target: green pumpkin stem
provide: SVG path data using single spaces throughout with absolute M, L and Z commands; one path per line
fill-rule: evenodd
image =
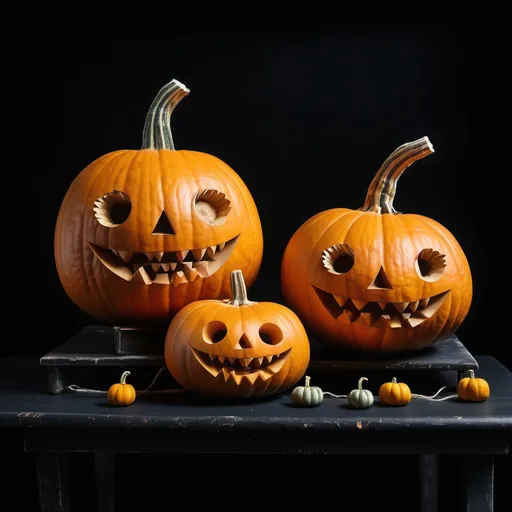
M 189 94 L 190 90 L 184 84 L 174 79 L 162 87 L 156 96 L 151 105 L 146 117 L 143 133 L 143 140 L 142 149 L 154 149 L 159 150 L 164 149 L 171 150 L 175 150 L 170 124 L 171 115 L 175 107 L 183 97 Z
M 310 387 L 310 380 L 311 380 L 310 376 L 305 376 L 305 387 L 308 388 Z
M 364 380 L 368 381 L 368 378 L 364 377 L 361 377 L 358 382 L 358 388 L 360 392 L 362 389 L 362 384 Z
M 255 303 L 248 300 L 246 285 L 243 276 L 242 270 L 237 269 L 231 272 L 230 278 L 231 296 L 229 303 L 234 306 L 250 305 Z
M 126 379 L 130 374 L 132 372 L 128 371 L 124 371 L 120 379 L 120 383 L 124 385 L 125 383 L 126 385 Z
M 434 152 L 434 147 L 426 136 L 411 142 L 406 143 L 396 149 L 385 161 L 382 165 L 372 181 L 368 189 L 364 205 L 359 209 L 362 211 L 370 211 L 383 214 L 386 213 L 395 214 L 399 213 L 393 208 L 393 201 L 396 193 L 397 181 L 405 170 L 408 167 L 414 162 Z

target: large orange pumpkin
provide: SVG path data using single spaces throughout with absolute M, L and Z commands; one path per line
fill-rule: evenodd
M 403 214 L 396 211 L 393 206 L 398 178 L 411 163 L 430 154 L 434 151 L 427 136 L 401 146 L 388 157 L 370 185 L 364 205 L 359 209 L 335 208 L 317 214 L 304 223 L 293 235 L 286 247 L 281 266 L 281 284 L 286 303 L 296 311 L 306 325 L 323 341 L 341 347 L 367 351 L 385 352 L 420 349 L 454 332 L 465 319 L 472 301 L 472 279 L 467 259 L 455 237 L 444 227 L 433 219 L 417 214 Z
M 310 352 L 309 340 L 301 321 L 293 311 L 278 303 L 249 301 L 241 270 L 234 270 L 231 275 L 231 299 L 222 301 L 218 300 L 198 301 L 185 307 L 174 317 L 168 329 L 165 342 L 165 362 L 171 374 L 185 389 L 206 395 L 221 397 L 243 398 L 265 396 L 285 391 L 302 378 L 309 364 Z
M 257 209 L 249 190 L 235 171 L 217 157 L 197 151 L 175 150 L 170 127 L 170 116 L 175 106 L 190 90 L 174 79 L 160 90 L 149 110 L 144 127 L 142 149 L 113 151 L 92 162 L 73 181 L 62 203 L 56 224 L 54 249 L 58 275 L 67 294 L 83 311 L 100 320 L 110 323 L 138 324 L 168 321 L 183 306 L 195 300 L 229 296 L 229 273 L 236 268 L 243 269 L 248 287 L 253 284 L 261 263 L 263 247 L 262 229 Z

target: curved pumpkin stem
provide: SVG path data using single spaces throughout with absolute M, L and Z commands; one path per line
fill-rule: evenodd
M 363 381 L 368 381 L 368 378 L 364 377 L 361 377 L 358 382 L 358 388 L 360 392 L 362 389 L 362 385 Z
M 310 380 L 311 380 L 310 376 L 305 376 L 305 387 L 308 388 L 310 387 Z
M 155 149 L 159 150 L 164 149 L 175 150 L 170 124 L 171 115 L 175 107 L 183 97 L 189 94 L 190 90 L 184 84 L 174 79 L 162 87 L 153 101 L 147 114 L 144 127 L 142 149 Z
M 425 136 L 417 140 L 404 144 L 398 148 L 386 159 L 370 184 L 364 204 L 360 209 L 362 211 L 370 211 L 380 213 L 389 213 L 394 214 L 398 213 L 393 206 L 393 202 L 396 192 L 397 181 L 404 171 L 408 167 L 414 162 L 434 152 L 434 148 L 429 139 Z
M 243 276 L 242 270 L 238 270 L 231 271 L 230 279 L 231 293 L 231 297 L 228 303 L 232 305 L 237 306 L 250 305 L 255 303 L 248 300 L 246 285 Z
M 122 385 L 126 384 L 126 379 L 130 374 L 132 372 L 128 371 L 126 371 L 121 375 L 120 382 Z

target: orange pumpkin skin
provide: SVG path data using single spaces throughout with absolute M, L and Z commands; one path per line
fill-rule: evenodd
M 373 352 L 396 352 L 420 349 L 455 332 L 467 316 L 472 300 L 472 276 L 466 256 L 454 236 L 444 227 L 433 219 L 418 214 L 401 214 L 393 210 L 391 205 L 382 208 L 371 205 L 358 210 L 338 208 L 319 213 L 304 223 L 291 238 L 285 250 L 281 270 L 281 285 L 286 302 L 319 339 L 338 347 Z M 348 260 L 347 265 L 337 270 L 331 265 L 337 256 Z M 431 275 L 422 275 L 426 270 L 422 264 L 431 265 Z M 368 202 L 378 193 L 370 186 Z
M 479 402 L 487 400 L 490 396 L 490 387 L 488 383 L 485 379 L 475 377 L 473 369 L 468 372 L 469 376 L 462 378 L 457 385 L 457 394 L 461 400 L 471 402 Z
M 393 381 L 382 384 L 379 390 L 379 399 L 381 404 L 393 406 L 403 406 L 408 404 L 412 400 L 412 395 L 409 386 L 405 383 L 401 382 L 397 382 L 396 377 L 391 380 Z
M 134 388 L 131 384 L 126 383 L 126 377 L 131 373 L 127 371 L 122 374 L 119 384 L 118 382 L 114 384 L 108 389 L 107 397 L 109 404 L 119 406 L 126 406 L 131 405 L 135 401 L 136 397 L 136 392 Z
M 184 389 L 201 394 L 229 398 L 245 398 L 266 396 L 282 392 L 294 385 L 302 378 L 309 364 L 310 346 L 306 332 L 298 317 L 289 309 L 277 303 L 248 301 L 241 272 L 235 270 L 232 274 L 232 296 L 230 301 L 210 300 L 199 301 L 186 306 L 176 315 L 170 324 L 165 341 L 165 360 L 170 373 Z
M 154 109 L 163 111 L 165 105 L 157 104 L 147 116 L 143 149 L 114 151 L 95 160 L 74 179 L 63 200 L 56 223 L 54 249 L 57 272 L 67 294 L 79 308 L 102 322 L 128 324 L 165 323 L 186 304 L 200 299 L 229 297 L 229 273 L 237 267 L 244 270 L 248 287 L 255 281 L 261 263 L 263 248 L 262 229 L 257 209 L 249 190 L 236 172 L 216 156 L 196 151 L 175 150 L 172 142 L 155 140 L 160 129 L 171 138 L 168 127 L 159 125 L 161 118 L 154 119 Z M 126 199 L 130 213 L 119 223 L 110 217 L 112 203 L 120 197 Z M 188 92 L 180 82 L 173 81 L 161 90 L 175 103 Z M 125 262 L 121 255 L 131 259 Z

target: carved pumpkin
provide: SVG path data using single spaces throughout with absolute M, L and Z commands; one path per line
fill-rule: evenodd
M 126 379 L 130 373 L 129 371 L 125 371 L 121 376 L 119 383 L 116 383 L 111 386 L 110 387 L 107 394 L 107 399 L 109 404 L 119 406 L 126 406 L 130 405 L 135 402 L 136 396 L 136 391 L 134 387 L 130 384 L 126 382 Z
M 475 377 L 474 370 L 468 370 L 465 376 L 458 382 L 457 389 L 457 394 L 460 400 L 471 402 L 479 402 L 487 400 L 490 396 L 490 387 L 488 383 L 485 379 Z
M 170 373 L 184 389 L 207 395 L 244 398 L 270 395 L 284 391 L 298 382 L 304 374 L 309 363 L 310 351 L 309 341 L 305 329 L 297 316 L 291 310 L 280 304 L 268 302 L 253 302 L 248 300 L 242 272 L 236 269 L 231 275 L 231 298 L 227 300 L 210 300 L 198 301 L 183 308 L 173 319 L 168 328 L 165 343 L 165 360 Z
M 282 291 L 286 302 L 320 340 L 340 347 L 372 352 L 395 352 L 420 349 L 453 333 L 465 319 L 472 301 L 472 278 L 466 256 L 454 236 L 443 226 L 430 218 L 416 214 L 401 214 L 392 207 L 398 178 L 411 163 L 432 153 L 434 149 L 426 136 L 397 148 L 386 160 L 370 185 L 364 205 L 359 209 L 336 208 L 319 213 L 307 221 L 294 233 L 285 250 L 281 270 Z
M 56 225 L 54 250 L 58 275 L 67 294 L 83 311 L 100 320 L 110 323 L 141 324 L 167 321 L 184 305 L 199 299 L 229 297 L 229 273 L 236 268 L 243 269 L 248 287 L 253 284 L 261 263 L 262 253 L 262 230 L 256 206 L 244 182 L 228 165 L 216 157 L 202 152 L 175 149 L 170 128 L 170 116 L 175 106 L 190 90 L 174 79 L 161 89 L 150 108 L 144 127 L 142 149 L 113 151 L 95 160 L 78 175 L 69 188 L 62 203 Z

